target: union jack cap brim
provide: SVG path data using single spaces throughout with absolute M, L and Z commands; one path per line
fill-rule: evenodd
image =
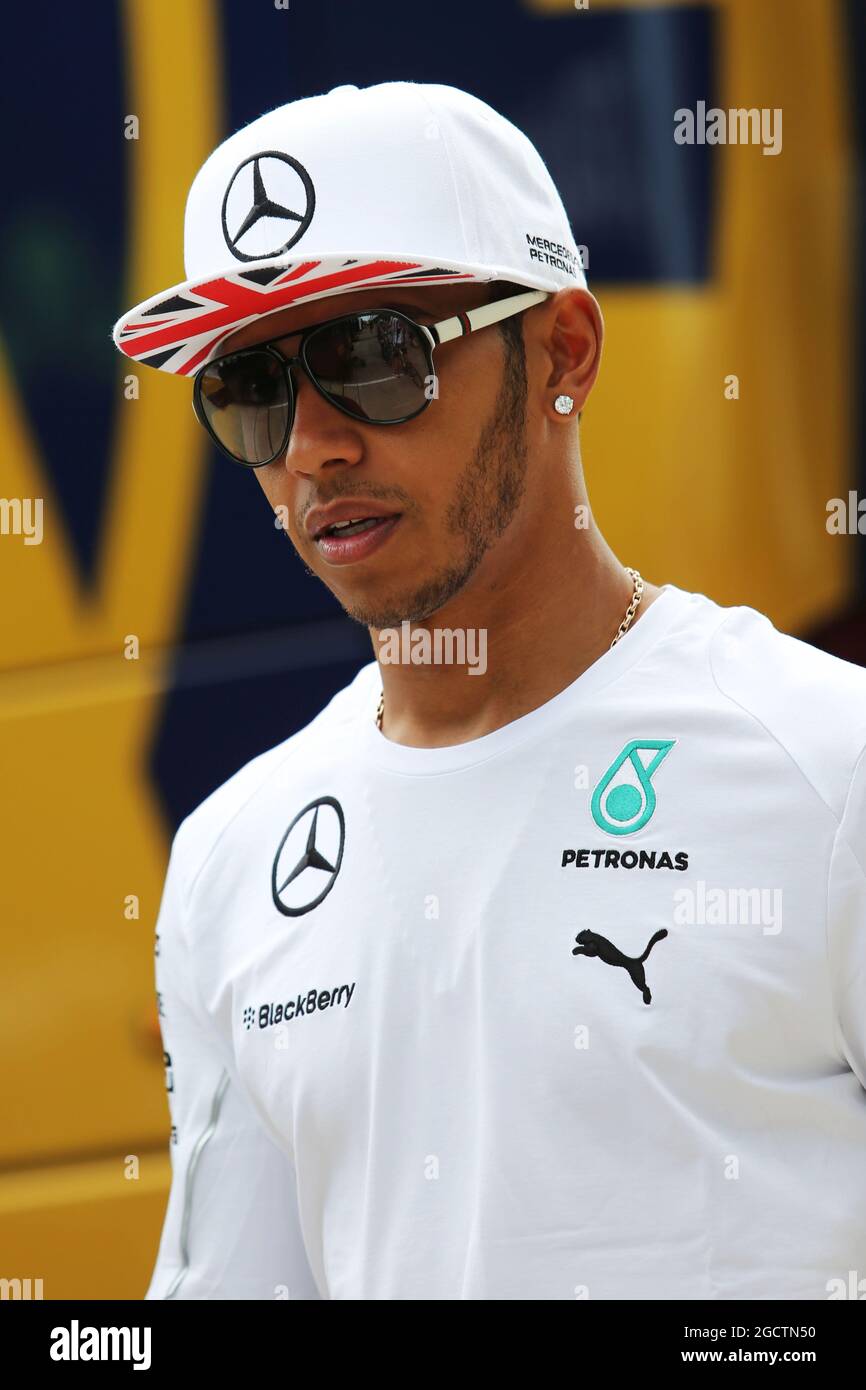
M 274 262 L 272 257 L 205 278 L 183 282 L 137 305 L 116 321 L 111 334 L 118 349 L 132 360 L 169 373 L 189 376 L 218 355 L 222 341 L 247 322 L 287 307 L 357 289 L 409 284 L 418 286 L 465 281 L 490 281 L 497 273 L 489 266 L 447 264 L 423 258 L 363 257 L 335 254 Z

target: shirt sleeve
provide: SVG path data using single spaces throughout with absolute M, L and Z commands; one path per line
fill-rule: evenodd
M 866 1089 L 866 749 L 864 749 L 855 768 L 842 816 L 834 841 L 829 871 L 827 932 L 830 971 L 840 1043 L 844 1054 L 862 1086 Z
M 290 1160 L 266 1133 L 232 1071 L 212 1022 L 199 1002 L 184 921 L 182 877 L 182 827 L 174 838 L 156 929 L 155 977 L 172 1129 L 170 1143 L 172 1179 L 157 1258 L 145 1299 L 231 1300 L 284 1299 L 319 1299 L 305 1251 L 298 1217 L 296 1173 Z

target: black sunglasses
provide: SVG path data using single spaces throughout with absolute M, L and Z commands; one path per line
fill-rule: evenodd
M 356 312 L 318 323 L 302 331 L 297 356 L 288 357 L 273 345 L 278 339 L 244 348 L 214 359 L 199 370 L 194 379 L 193 406 L 196 415 L 220 450 L 235 463 L 255 468 L 272 462 L 287 449 L 294 416 L 295 394 L 290 368 L 299 365 L 317 390 L 332 406 L 367 424 L 399 424 L 418 416 L 435 397 L 432 352 L 437 345 L 520 313 L 549 296 L 547 291 L 529 291 L 452 316 L 433 325 L 420 325 L 399 310 L 384 308 Z

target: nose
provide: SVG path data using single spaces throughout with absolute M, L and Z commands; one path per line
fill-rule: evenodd
M 299 359 L 293 359 L 288 368 L 291 378 L 294 397 L 294 415 L 283 462 L 288 472 L 307 478 L 316 476 L 321 470 L 356 464 L 363 459 L 364 443 L 357 422 L 326 399 L 316 387 Z

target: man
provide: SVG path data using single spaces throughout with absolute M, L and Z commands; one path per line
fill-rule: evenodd
M 577 423 L 598 371 L 603 329 L 561 202 L 540 156 L 517 129 L 475 98 L 446 86 L 390 83 L 289 103 L 228 138 L 198 172 L 186 208 L 187 281 L 138 307 L 115 326 L 115 342 L 132 358 L 194 379 L 195 411 L 222 452 L 254 473 L 304 564 L 370 632 L 375 658 L 307 727 L 244 766 L 180 825 L 173 846 L 157 929 L 157 982 L 171 1083 L 173 1185 L 148 1298 L 209 1299 L 826 1299 L 866 1265 L 866 1023 L 866 673 L 776 631 L 765 616 L 665 584 L 651 585 L 613 556 L 588 510 Z

